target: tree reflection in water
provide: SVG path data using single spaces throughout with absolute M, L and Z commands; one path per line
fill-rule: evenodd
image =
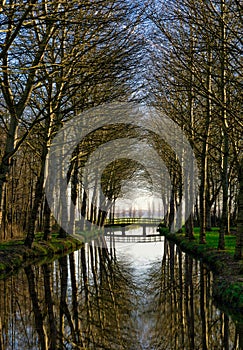
M 243 349 L 242 342 L 242 323 L 235 324 L 230 320 L 228 316 L 215 307 L 212 298 L 212 292 L 213 284 L 212 273 L 200 262 L 181 252 L 173 243 L 165 241 L 164 246 L 164 254 L 160 266 L 156 262 L 151 268 L 148 274 L 146 282 L 147 287 L 145 294 L 148 296 L 146 309 L 141 309 L 141 316 L 146 324 L 149 318 L 149 326 L 147 330 L 147 336 L 150 340 L 148 346 L 143 348 L 148 350 L 160 349 L 168 350 L 183 349 L 214 350 Z
M 25 269 L 26 274 L 29 285 L 29 290 L 32 303 L 35 326 L 38 336 L 40 349 L 136 349 L 137 340 L 133 323 L 132 313 L 136 299 L 130 271 L 128 267 L 110 258 L 107 249 L 98 247 L 96 245 L 80 249 L 76 263 L 73 252 L 68 258 L 65 256 L 59 259 L 58 264 L 54 264 L 52 280 L 50 276 L 50 265 L 43 265 L 42 269 L 37 268 L 35 272 L 31 266 Z M 39 272 L 42 272 L 42 281 L 38 280 Z
M 47 350 L 64 349 L 109 349 L 140 350 L 144 349 L 155 350 L 205 349 L 212 350 L 243 349 L 242 345 L 243 323 L 235 323 L 229 317 L 214 306 L 211 295 L 213 286 L 212 274 L 199 262 L 184 254 L 172 244 L 165 241 L 164 253 L 160 261 L 152 265 L 145 276 L 132 269 L 128 259 L 117 258 L 115 251 L 101 248 L 101 244 L 87 245 L 79 251 L 42 266 L 30 266 L 6 280 L 0 281 L 0 350 L 19 349 Z

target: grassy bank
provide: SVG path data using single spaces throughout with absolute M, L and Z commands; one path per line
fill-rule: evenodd
M 185 237 L 184 233 L 180 234 L 172 234 L 167 232 L 161 228 L 161 232 L 165 237 L 174 242 L 184 251 L 203 261 L 214 273 L 214 283 L 213 294 L 216 300 L 221 306 L 243 314 L 243 261 L 235 261 L 234 259 L 235 235 L 230 235 L 225 237 L 225 250 L 220 252 L 217 248 L 218 240 L 218 229 L 214 229 L 206 234 L 207 244 L 199 244 L 199 229 L 195 229 L 195 238 L 197 239 L 191 241 Z
M 24 246 L 24 240 L 13 240 L 5 242 L 1 242 L 0 247 L 0 278 L 2 278 L 16 270 L 21 267 L 34 262 L 38 262 L 46 260 L 49 260 L 53 257 L 67 253 L 73 251 L 82 246 L 83 243 L 81 241 L 77 240 L 70 236 L 64 239 L 60 239 L 57 234 L 53 234 L 51 240 L 47 242 L 41 239 L 42 235 L 37 233 L 35 240 L 31 249 Z

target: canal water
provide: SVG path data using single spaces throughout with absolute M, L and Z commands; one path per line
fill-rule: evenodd
M 105 237 L 106 245 L 96 241 L 73 253 L 42 265 L 28 266 L 9 278 L 0 281 L 0 350 L 76 349 L 139 350 L 182 350 L 195 349 L 202 350 L 243 349 L 243 317 L 236 313 L 232 316 L 218 308 L 213 299 L 213 275 L 203 264 L 180 251 L 177 246 L 165 240 L 151 237 L 156 233 L 154 228 L 150 228 L 150 237 L 143 239 L 116 241 Z M 131 235 L 137 236 L 139 232 L 137 228 L 129 231 Z

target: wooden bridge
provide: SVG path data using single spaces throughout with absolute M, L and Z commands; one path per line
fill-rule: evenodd
M 102 236 L 106 237 L 107 239 L 114 240 L 117 242 L 158 242 L 163 240 L 163 236 L 156 231 L 151 234 L 151 230 L 149 230 L 149 227 L 158 227 L 162 220 L 158 218 L 132 218 L 124 217 L 122 218 L 106 219 L 103 228 L 102 228 L 93 234 L 91 230 L 89 234 L 81 234 L 82 238 L 86 243 L 94 239 L 94 241 L 97 237 Z M 136 229 L 135 233 L 133 229 Z M 141 230 L 138 229 L 140 226 Z
M 128 218 L 115 218 L 111 220 L 107 219 L 104 225 L 104 235 L 108 238 L 113 239 L 117 242 L 153 242 L 162 240 L 162 236 L 158 233 L 148 234 L 146 229 L 150 227 L 157 227 L 161 223 L 161 219 L 157 218 Z M 140 234 L 135 233 L 130 231 L 132 230 L 128 227 L 132 225 L 142 227 L 142 230 Z
M 161 223 L 161 219 L 157 218 L 150 218 L 152 217 L 147 218 L 143 217 L 141 218 L 131 217 L 133 218 L 127 217 L 125 217 L 121 218 L 106 219 L 103 227 L 111 227 L 120 226 L 122 227 L 131 225 L 146 226 L 157 226 Z

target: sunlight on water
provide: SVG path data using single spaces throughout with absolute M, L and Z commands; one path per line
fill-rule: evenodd
M 118 259 L 129 262 L 131 265 L 131 267 L 135 269 L 137 273 L 141 274 L 145 272 L 151 265 L 154 261 L 160 260 L 163 255 L 164 249 L 164 238 L 162 237 L 160 242 L 153 242 L 152 240 L 147 242 L 142 242 L 138 238 L 136 242 L 115 242 L 116 254 Z M 143 228 L 136 228 L 128 230 L 129 235 L 143 235 Z M 153 235 L 157 235 L 156 227 L 146 227 L 146 236 Z

